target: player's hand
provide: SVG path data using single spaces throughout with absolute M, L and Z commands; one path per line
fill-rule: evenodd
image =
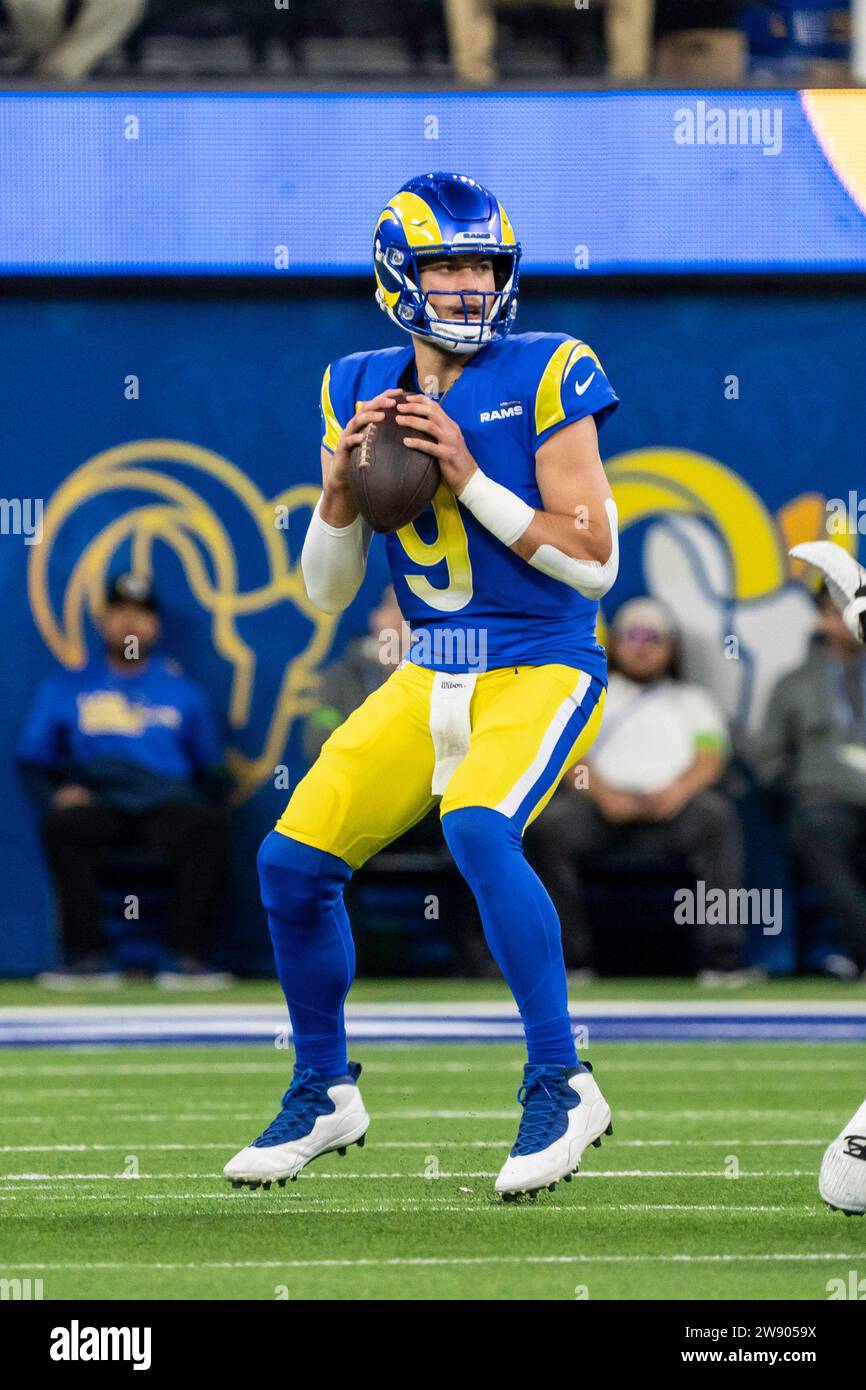
M 404 438 L 404 445 L 432 455 L 438 462 L 443 479 L 457 497 L 478 466 L 468 449 L 459 426 L 446 414 L 439 402 L 419 393 L 409 393 L 406 400 L 398 408 L 396 419 L 399 426 L 422 428 L 425 432 L 434 436 L 434 442 L 409 435 Z
M 51 799 L 50 805 L 52 810 L 62 810 L 92 804 L 95 798 L 90 790 L 78 784 L 67 784 L 57 789 Z
M 603 817 L 611 823 L 624 824 L 643 818 L 643 799 L 633 793 L 619 789 L 607 787 L 602 795 L 596 794 L 594 798 Z M 590 778 L 590 789 L 592 784 Z
M 380 423 L 385 417 L 385 410 L 394 406 L 394 398 L 401 393 L 399 388 L 390 388 L 370 401 L 359 403 L 358 409 L 344 429 L 333 455 L 327 477 L 326 490 L 344 490 L 348 488 L 349 460 L 352 449 L 361 444 L 364 431 L 370 423 Z
M 656 821 L 667 821 L 672 819 L 682 811 L 690 798 L 690 793 L 675 782 L 653 793 L 646 794 L 642 799 L 644 804 L 644 819 Z

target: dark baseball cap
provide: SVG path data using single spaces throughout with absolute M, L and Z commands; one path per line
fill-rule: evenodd
M 110 582 L 106 598 L 107 605 L 129 604 L 141 607 L 153 613 L 158 613 L 159 609 L 154 589 L 150 579 L 130 572 L 118 575 Z

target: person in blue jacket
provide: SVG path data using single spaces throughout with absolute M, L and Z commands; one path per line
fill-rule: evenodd
M 222 806 L 229 784 L 216 725 L 203 690 L 183 674 L 176 662 L 152 652 L 161 631 L 157 601 L 149 580 L 134 574 L 121 574 L 111 583 L 99 624 L 104 650 L 80 670 L 61 670 L 43 679 L 25 720 L 16 756 L 23 785 L 41 812 L 41 836 L 58 895 L 64 974 L 110 980 L 100 909 L 100 865 L 103 854 L 115 847 L 137 845 L 161 853 L 173 869 L 172 937 L 178 968 L 159 977 L 162 983 L 222 983 L 204 964 L 227 851 L 226 817 Z

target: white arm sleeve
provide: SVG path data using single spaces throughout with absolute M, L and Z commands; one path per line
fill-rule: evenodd
M 605 501 L 612 542 L 610 557 L 604 563 L 571 557 L 550 544 L 544 544 L 539 547 L 529 561 L 530 566 L 568 585 L 589 599 L 598 600 L 612 588 L 618 573 L 619 558 L 617 509 L 612 497 Z
M 540 545 L 528 562 L 530 566 L 565 584 L 591 599 L 599 599 L 612 587 L 617 576 L 619 560 L 617 509 L 612 498 L 605 501 L 612 542 L 611 554 L 605 563 L 572 557 L 550 544 Z M 525 532 L 535 515 L 535 510 L 510 490 L 497 483 L 478 469 L 458 496 L 459 500 L 492 534 L 509 547 Z
M 359 516 L 348 527 L 337 528 L 323 521 L 320 515 L 321 497 L 312 514 L 301 555 L 301 568 L 307 595 L 317 608 L 329 614 L 337 614 L 346 609 L 357 594 L 364 576 L 371 534 L 370 526 Z

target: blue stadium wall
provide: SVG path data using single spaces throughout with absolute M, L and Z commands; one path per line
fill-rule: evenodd
M 31 813 L 16 783 L 12 759 L 18 727 L 37 680 L 59 661 L 74 665 L 94 646 L 87 596 L 104 574 L 134 562 L 151 565 L 167 610 L 164 646 L 211 691 L 246 791 L 234 817 L 233 900 L 234 964 L 251 973 L 270 970 L 270 951 L 255 886 L 254 853 L 288 795 L 274 785 L 274 767 L 286 766 L 291 784 L 303 773 L 299 733 L 321 669 L 359 632 L 386 579 L 381 546 L 375 546 L 363 591 L 339 624 L 315 616 L 302 597 L 297 561 L 318 478 L 318 391 L 323 368 L 332 357 L 396 340 L 366 289 L 318 284 L 301 293 L 168 296 L 157 283 L 132 296 L 116 283 L 109 297 L 85 292 L 13 296 L 4 304 L 0 372 L 4 497 L 45 499 L 43 544 L 27 547 L 20 536 L 0 534 L 5 721 L 0 752 L 0 803 L 4 808 L 4 876 L 0 885 L 0 974 L 29 974 L 53 959 L 50 895 Z M 595 284 L 578 292 L 527 279 L 519 327 L 570 332 L 595 347 L 624 403 L 601 437 L 624 518 L 623 572 L 607 617 L 625 597 L 649 587 L 675 604 L 685 631 L 690 671 L 714 686 L 729 713 L 743 728 L 756 728 L 772 681 L 800 658 L 809 632 L 809 605 L 786 559 L 787 543 L 824 533 L 825 501 L 861 485 L 866 319 L 862 294 L 836 282 L 640 287 Z M 773 846 L 750 868 L 750 884 L 780 882 Z M 127 399 L 129 378 L 138 378 L 138 398 Z M 274 527 L 275 506 L 288 525 Z

